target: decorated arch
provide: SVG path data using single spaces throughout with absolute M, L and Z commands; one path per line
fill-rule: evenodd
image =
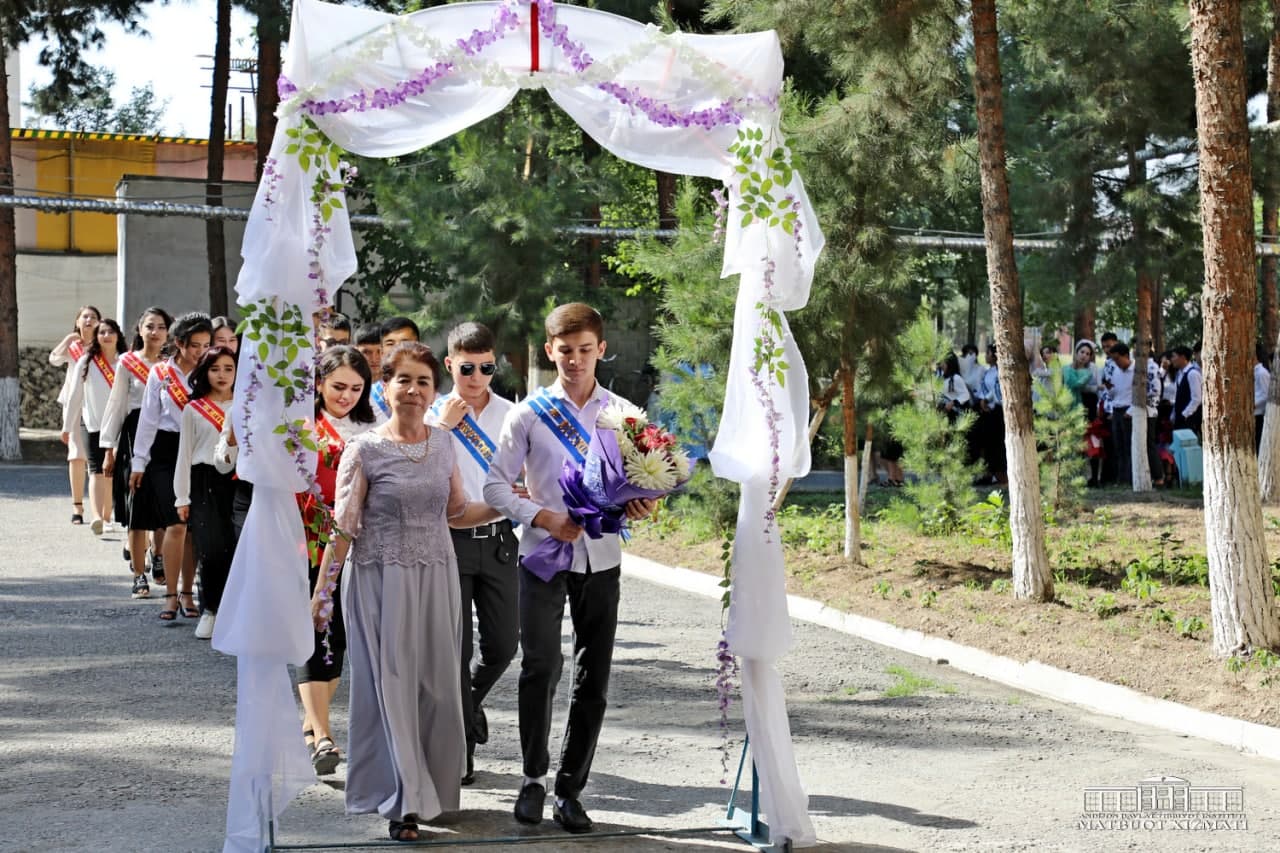
M 740 660 L 745 720 L 761 783 L 761 801 L 775 835 L 800 846 L 815 839 L 795 761 L 777 660 L 792 645 L 781 546 L 771 507 L 781 481 L 809 472 L 807 375 L 785 315 L 805 305 L 823 237 L 779 126 L 783 63 L 775 32 L 712 36 L 670 33 L 610 14 L 546 0 L 507 0 L 449 5 L 402 16 L 299 0 L 295 4 L 276 134 L 245 234 L 236 297 L 246 322 L 232 420 L 240 451 L 238 472 L 255 490 L 213 638 L 215 648 L 237 657 L 238 697 L 226 850 L 263 850 L 268 825 L 314 777 L 298 728 L 287 665 L 304 662 L 312 650 L 305 543 L 294 494 L 313 487 L 313 316 L 330 308 L 337 290 L 357 267 L 343 190 L 351 172 L 345 152 L 378 158 L 402 155 L 433 144 L 502 110 L 520 90 L 541 88 L 600 145 L 622 159 L 653 169 L 721 180 L 727 205 L 722 276 L 740 276 L 725 402 L 711 461 L 716 475 L 741 483 L 727 640 Z

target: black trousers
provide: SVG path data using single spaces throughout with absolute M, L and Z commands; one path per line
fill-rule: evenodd
M 573 677 L 568 718 L 554 788 L 556 797 L 577 798 L 586 785 L 607 703 L 607 693 L 617 621 L 620 586 L 620 568 L 582 574 L 562 572 L 546 583 L 521 566 L 519 573 L 520 626 L 523 655 L 519 687 L 519 721 L 524 776 L 538 779 L 547 773 L 550 762 L 548 746 L 554 696 L 564 663 L 561 651 L 561 624 L 567 599 L 573 628 Z
M 497 524 L 497 534 L 483 538 L 473 538 L 470 530 L 452 530 L 452 539 L 459 569 L 462 610 L 461 673 L 461 692 L 467 743 L 470 749 L 477 743 L 477 736 L 482 730 L 479 721 L 482 704 L 493 686 L 508 668 L 516 653 L 519 637 L 519 583 L 516 573 L 516 558 L 518 544 L 509 521 Z M 473 620 L 478 628 L 478 643 L 474 638 Z M 479 658 L 474 660 L 474 647 L 478 644 Z
M 1126 415 L 1130 407 L 1115 406 L 1113 410 L 1110 424 L 1116 464 L 1115 480 L 1120 483 L 1132 483 L 1132 421 Z
M 232 474 L 220 474 L 212 464 L 197 464 L 192 466 L 191 477 L 190 511 L 188 529 L 192 537 L 193 552 L 198 564 L 201 592 L 201 608 L 214 613 L 218 611 L 229 573 L 237 539 L 232 519 L 232 508 L 235 485 Z

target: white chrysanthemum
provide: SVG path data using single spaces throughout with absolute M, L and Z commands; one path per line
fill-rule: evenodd
M 597 426 L 615 430 L 621 430 L 626 419 L 631 418 L 635 419 L 639 428 L 643 428 L 648 422 L 647 416 L 643 410 L 628 402 L 622 401 L 615 398 L 611 400 L 609 404 L 603 408 L 597 419 Z
M 677 482 L 681 483 L 686 481 L 690 478 L 692 469 L 692 463 L 688 456 L 682 451 L 678 449 L 671 451 L 671 457 Z
M 677 484 L 676 472 L 662 451 L 651 451 L 647 453 L 637 453 L 627 456 L 624 467 L 627 478 L 632 485 L 640 488 L 664 491 L 674 489 Z

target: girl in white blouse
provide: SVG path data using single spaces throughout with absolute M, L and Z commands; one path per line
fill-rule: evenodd
M 70 380 L 75 364 L 93 342 L 95 330 L 101 319 L 101 312 L 94 306 L 85 305 L 78 310 L 73 330 L 50 352 L 49 361 L 54 366 L 67 366 L 67 372 L 58 400 L 65 410 L 67 406 Z M 70 486 L 73 503 L 72 524 L 83 524 L 83 500 L 86 472 L 87 453 L 86 449 L 87 439 L 76 414 L 75 428 L 63 439 L 68 447 L 68 455 Z
M 149 373 L 133 450 L 130 491 L 136 495 L 141 489 L 143 501 L 153 501 L 160 525 L 166 528 L 161 554 L 166 567 L 166 605 L 159 614 L 160 620 L 171 623 L 176 619 L 179 603 L 184 617 L 193 618 L 199 615 L 193 600 L 194 560 L 186 534 L 186 526 L 177 514 L 173 489 L 182 413 L 191 398 L 188 377 L 211 344 L 212 330 L 208 314 L 190 313 L 179 318 L 172 327 L 175 353 L 174 358 L 156 364 Z M 178 587 L 179 576 L 182 582 L 181 594 Z
M 85 353 L 78 359 L 72 372 L 62 427 L 62 441 L 69 442 L 70 435 L 81 423 L 87 432 L 86 452 L 90 479 L 90 507 L 92 514 L 91 530 L 100 536 L 111 517 L 112 500 L 110 480 L 103 471 L 104 452 L 100 445 L 100 434 L 111 391 L 116 380 L 116 365 L 122 333 L 115 320 L 104 319 L 97 325 L 93 342 Z
M 210 639 L 234 553 L 236 536 L 232 526 L 233 475 L 236 455 L 234 446 L 218 455 L 217 448 L 232 398 L 236 371 L 236 354 L 228 348 L 215 346 L 204 354 L 190 376 L 190 401 L 182 413 L 173 484 L 176 511 L 181 521 L 187 524 L 200 574 L 202 614 L 194 636 L 200 639 Z
M 134 576 L 132 594 L 134 598 L 149 598 L 150 590 L 146 575 L 147 533 L 153 531 L 156 541 L 152 553 L 152 568 L 157 584 L 164 581 L 163 560 L 161 556 L 164 528 L 157 510 L 135 493 L 131 499 L 128 489 L 132 463 L 132 453 L 147 381 L 151 368 L 161 361 L 173 318 L 161 308 L 153 306 L 144 311 L 136 324 L 130 351 L 121 356 L 116 366 L 116 381 L 109 399 L 99 439 L 100 446 L 104 449 L 104 474 L 112 477 L 116 521 L 129 529 L 126 557 Z

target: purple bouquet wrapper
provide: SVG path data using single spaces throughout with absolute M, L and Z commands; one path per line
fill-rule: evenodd
M 570 461 L 565 462 L 559 480 L 568 514 L 593 539 L 600 539 L 606 534 L 626 535 L 625 504 L 634 499 L 658 499 L 671 492 L 661 490 L 645 489 L 632 485 L 627 481 L 621 452 L 614 431 L 610 429 L 595 429 L 584 463 L 580 466 Z M 523 558 L 524 567 L 545 582 L 561 572 L 570 570 L 573 562 L 573 544 L 548 536 Z

